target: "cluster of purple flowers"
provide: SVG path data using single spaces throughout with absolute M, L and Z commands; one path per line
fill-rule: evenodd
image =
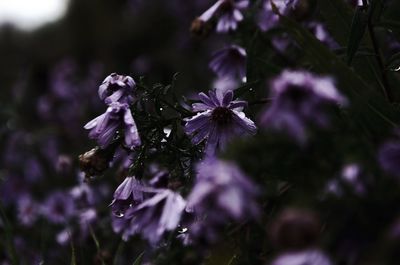
M 126 146 L 131 149 L 140 145 L 141 142 L 136 125 L 129 107 L 129 103 L 133 100 L 131 95 L 135 85 L 135 83 L 131 77 L 127 76 L 121 76 L 114 73 L 105 79 L 99 89 L 99 96 L 108 106 L 106 112 L 86 124 L 84 128 L 90 130 L 89 135 L 90 139 L 96 139 L 101 148 L 106 148 L 112 141 L 115 138 L 117 130 L 122 127 L 124 132 L 124 142 Z
M 197 95 L 199 100 L 191 105 L 196 115 L 185 119 L 184 131 L 191 139 L 194 145 L 204 145 L 204 159 L 197 162 L 194 186 L 186 201 L 179 193 L 168 187 L 169 173 L 163 170 L 156 172 L 151 180 L 147 181 L 128 175 L 115 191 L 112 203 L 111 201 L 113 230 L 127 240 L 134 235 L 139 234 L 154 246 L 162 240 L 166 232 L 173 231 L 180 227 L 184 228 L 178 237 L 186 244 L 197 242 L 215 242 L 218 238 L 219 228 L 229 222 L 237 222 L 257 219 L 260 210 L 257 201 L 258 189 L 235 164 L 218 160 L 217 155 L 227 147 L 234 137 L 241 137 L 255 134 L 257 130 L 255 123 L 243 112 L 248 102 L 241 100 L 234 100 L 234 92 L 217 89 Z M 331 78 L 319 77 L 307 72 L 299 71 L 286 71 L 271 82 L 271 95 L 273 102 L 264 112 L 261 119 L 261 125 L 272 129 L 284 130 L 301 143 L 306 143 L 306 124 L 311 122 L 322 127 L 328 126 L 328 117 L 323 111 L 323 107 L 332 103 L 345 105 L 346 100 L 336 89 Z M 121 126 L 126 133 L 120 142 L 134 152 L 133 147 L 140 145 L 140 139 L 129 107 L 134 101 L 132 96 L 135 83 L 130 77 L 113 74 L 107 77 L 99 89 L 100 98 L 109 106 L 107 112 L 88 123 L 85 128 L 90 130 L 89 137 L 96 139 L 101 148 L 106 148 L 114 138 Z M 128 168 L 133 161 L 126 159 Z M 70 209 L 66 207 L 63 211 L 66 215 Z

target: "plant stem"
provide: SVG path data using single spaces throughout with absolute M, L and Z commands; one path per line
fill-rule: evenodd
M 377 40 L 372 21 L 372 15 L 373 9 L 371 5 L 370 5 L 369 9 L 370 7 L 368 18 L 368 30 L 369 34 L 372 44 L 374 52 L 374 53 L 378 55 L 376 56 L 378 65 L 381 73 L 382 82 L 383 86 L 383 93 L 385 97 L 389 102 L 393 102 L 394 98 L 393 99 L 393 94 L 390 87 L 386 73 L 383 60 L 382 57 Z M 365 5 L 367 1 L 363 0 L 363 4 Z

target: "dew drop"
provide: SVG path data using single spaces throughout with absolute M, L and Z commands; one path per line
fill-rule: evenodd
M 114 215 L 119 218 L 120 218 L 124 217 L 124 213 L 121 211 L 117 211 L 119 212 L 115 212 Z

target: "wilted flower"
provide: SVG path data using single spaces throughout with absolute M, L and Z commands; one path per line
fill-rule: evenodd
M 101 148 L 105 148 L 110 144 L 114 137 L 117 130 L 123 125 L 124 131 L 124 141 L 125 145 L 129 148 L 133 148 L 140 145 L 141 142 L 136 125 L 128 105 L 127 103 L 112 102 L 107 109 L 105 113 L 99 116 L 86 124 L 83 128 L 90 130 L 89 135 L 90 139 L 96 139 Z
M 306 142 L 306 123 L 312 123 L 323 128 L 329 126 L 329 120 L 324 110 L 326 106 L 334 104 L 346 104 L 346 98 L 341 95 L 336 88 L 332 79 L 328 77 L 320 77 L 316 76 L 311 73 L 303 71 L 292 71 L 286 70 L 271 82 L 271 92 L 272 104 L 263 114 L 261 118 L 261 122 L 265 127 L 277 130 L 283 130 L 293 137 L 300 143 Z
M 48 196 L 48 197 L 42 206 L 41 212 L 45 216 L 48 221 L 55 223 L 63 223 L 67 221 L 71 217 L 75 214 L 75 207 L 73 199 L 68 193 L 58 191 Z
M 88 151 L 83 154 L 79 155 L 79 166 L 82 171 L 85 175 L 85 179 L 87 179 L 94 176 L 102 174 L 109 166 L 110 159 L 108 154 L 103 150 L 97 147 Z
M 177 228 L 182 214 L 186 206 L 186 202 L 179 194 L 167 189 L 160 190 L 149 191 L 156 194 L 138 205 L 127 210 L 125 216 L 121 217 L 120 225 L 115 227 L 118 229 L 123 231 L 125 239 L 132 235 L 139 233 L 151 243 L 154 244 L 158 242 L 166 231 L 171 231 Z
M 113 73 L 108 76 L 105 79 L 99 87 L 98 93 L 101 100 L 104 100 L 106 104 L 110 104 L 113 102 L 127 103 L 128 104 L 132 102 L 132 96 L 133 90 L 136 84 L 132 77 L 128 76 L 120 75 Z
M 142 187 L 142 183 L 132 176 L 126 177 L 124 181 L 120 184 L 114 193 L 114 198 L 111 204 L 113 213 L 117 216 L 123 216 L 126 210 L 142 202 L 144 198 L 142 190 L 140 188 Z
M 217 32 L 228 32 L 232 30 L 236 30 L 239 22 L 243 20 L 243 14 L 239 11 L 248 7 L 249 1 L 247 0 L 241 0 L 237 1 L 233 0 L 219 0 L 192 23 L 192 32 L 197 33 L 203 31 L 201 30 L 210 19 L 214 17 L 218 17 L 217 28 Z
M 330 265 L 332 264 L 330 260 L 324 253 L 317 249 L 309 249 L 309 250 L 294 252 L 286 252 L 277 257 L 271 264 L 272 265 L 305 265 L 303 264 L 312 265 Z
M 228 91 L 225 93 L 218 93 L 214 90 L 210 90 L 208 96 L 204 93 L 200 93 L 199 96 L 201 103 L 194 103 L 192 106 L 194 111 L 201 111 L 193 117 L 186 120 L 185 131 L 187 134 L 192 135 L 192 141 L 194 144 L 198 144 L 207 138 L 206 152 L 213 154 L 217 148 L 224 148 L 228 140 L 234 136 L 248 134 L 253 135 L 256 131 L 256 127 L 253 121 L 247 118 L 242 110 L 247 104 L 245 101 L 233 100 L 233 91 Z
M 252 183 L 236 165 L 231 163 L 218 160 L 214 158 L 209 158 L 204 161 L 199 163 L 196 168 L 196 182 L 194 187 L 189 196 L 187 208 L 193 210 L 194 214 L 203 219 L 195 221 L 189 226 L 189 233 L 195 237 L 206 237 L 207 240 L 213 241 L 216 236 L 215 230 L 230 221 L 241 221 L 245 219 L 255 219 L 258 214 L 258 206 L 255 199 L 258 193 L 256 186 Z
M 380 165 L 384 171 L 394 176 L 399 177 L 400 175 L 400 142 L 394 141 L 389 141 L 385 143 L 381 146 L 381 147 L 378 154 L 378 160 L 380 164 Z
M 213 54 L 213 58 L 209 65 L 210 68 L 221 78 L 232 78 L 236 79 L 237 78 L 241 80 L 246 76 L 246 52 L 243 48 L 236 45 L 232 45 L 225 48 Z

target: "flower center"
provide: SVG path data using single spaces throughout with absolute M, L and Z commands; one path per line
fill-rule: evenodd
M 212 120 L 218 124 L 219 125 L 223 125 L 221 126 L 231 123 L 232 119 L 232 112 L 229 108 L 223 107 L 218 107 L 214 109 L 212 113 Z
M 234 6 L 233 0 L 226 0 L 220 5 L 219 10 L 222 13 L 226 13 L 232 10 L 233 10 Z
M 290 85 L 287 90 L 286 94 L 287 98 L 294 102 L 301 102 L 309 98 L 309 91 L 305 88 L 301 86 L 295 85 Z

